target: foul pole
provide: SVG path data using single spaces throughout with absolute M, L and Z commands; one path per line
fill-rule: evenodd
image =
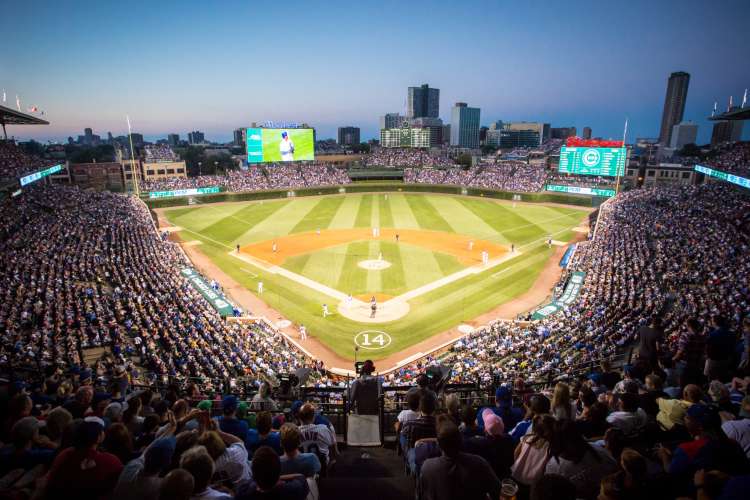
M 131 125 L 128 114 L 126 115 L 126 119 L 128 127 L 128 134 L 130 146 L 131 154 L 130 167 L 131 165 L 131 171 L 133 175 L 133 178 L 136 196 L 140 197 L 139 177 L 140 173 L 140 169 L 134 164 L 135 160 L 134 148 L 133 146 Z
M 627 131 L 628 125 L 628 119 L 626 118 L 624 126 L 623 138 L 622 143 L 622 148 L 626 148 L 625 144 L 626 140 Z M 621 175 L 618 167 L 617 171 L 616 184 L 616 195 L 619 194 L 620 181 Z M 627 155 L 627 149 L 624 157 L 626 162 L 628 160 Z M 623 175 L 624 173 L 625 165 L 623 165 Z

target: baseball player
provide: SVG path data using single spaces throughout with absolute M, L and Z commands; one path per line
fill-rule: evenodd
M 281 161 L 294 161 L 294 144 L 288 135 L 287 131 L 282 131 L 281 136 L 282 137 L 279 146 L 280 153 L 281 157 Z
M 323 318 L 326 318 L 330 313 L 327 304 L 323 304 L 322 307 L 322 314 Z

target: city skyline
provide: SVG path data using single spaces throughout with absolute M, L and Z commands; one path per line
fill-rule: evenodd
M 638 1 L 622 5 L 615 3 L 572 2 L 562 11 L 547 4 L 454 4 L 445 1 L 427 10 L 424 3 L 365 3 L 352 10 L 351 4 L 336 1 L 312 9 L 307 3 L 287 3 L 297 14 L 279 27 L 281 13 L 271 4 L 221 3 L 214 7 L 195 2 L 149 4 L 136 2 L 125 11 L 116 6 L 76 2 L 62 6 L 15 3 L 2 8 L 1 24 L 9 43 L 0 59 L 0 86 L 7 91 L 7 106 L 15 108 L 15 94 L 21 97 L 23 110 L 33 105 L 44 111 L 51 126 L 7 128 L 10 136 L 63 142 L 89 126 L 103 138 L 109 130 L 115 137 L 128 131 L 124 115 L 129 114 L 134 130 L 152 141 L 176 132 L 183 138 L 192 130 L 204 131 L 208 140 L 230 142 L 234 129 L 265 120 L 307 122 L 316 128 L 318 138 L 336 138 L 338 126 L 359 126 L 362 140 L 379 137 L 379 117 L 388 113 L 406 114 L 407 88 L 426 84 L 440 90 L 440 119 L 449 124 L 452 103 L 468 102 L 482 110 L 483 126 L 497 120 L 546 122 L 555 127 L 592 127 L 594 137 L 621 139 L 624 120 L 629 119 L 628 139 L 658 137 L 667 79 L 672 72 L 685 71 L 692 76 L 683 120 L 698 123 L 698 143 L 709 143 L 712 123 L 707 121 L 716 100 L 724 110 L 731 93 L 738 105 L 745 87 L 750 86 L 750 67 L 743 63 L 750 37 L 741 23 L 750 13 L 748 2 L 728 1 L 719 6 L 701 1 L 651 3 Z M 410 43 L 429 38 L 441 42 L 425 52 Z M 230 29 L 239 19 L 244 21 L 243 29 Z M 582 28 L 570 29 L 571 15 Z M 612 6 L 617 5 L 617 20 L 612 22 Z M 102 22 L 117 16 L 119 23 Z M 342 45 L 340 39 L 355 41 Z

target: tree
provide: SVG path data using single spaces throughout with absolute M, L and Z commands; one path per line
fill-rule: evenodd
M 464 166 L 465 167 L 471 167 L 472 159 L 471 155 L 468 153 L 463 153 L 457 156 L 456 162 L 460 165 Z
M 691 143 L 686 145 L 680 150 L 679 154 L 684 157 L 689 156 L 701 156 L 701 149 L 695 143 Z

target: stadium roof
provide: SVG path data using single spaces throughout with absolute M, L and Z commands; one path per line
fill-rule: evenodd
M 7 140 L 7 133 L 5 129 L 5 125 L 49 125 L 49 122 L 36 117 L 13 109 L 5 106 L 0 105 L 0 125 L 2 125 L 3 133 L 4 136 Z
M 750 107 L 746 107 L 744 108 L 740 108 L 713 116 L 709 117 L 708 119 L 713 121 L 736 120 L 746 120 L 750 119 Z

